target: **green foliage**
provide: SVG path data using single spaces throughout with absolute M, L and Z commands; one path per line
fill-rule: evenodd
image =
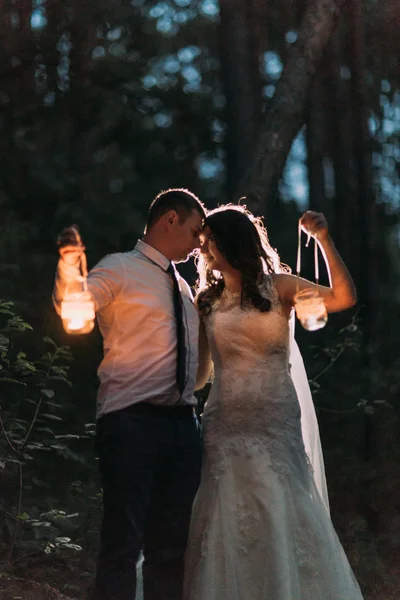
M 45 552 L 54 554 L 68 550 L 78 551 L 82 548 L 71 540 L 81 528 L 81 519 L 78 513 L 67 514 L 62 509 L 55 509 L 35 515 L 41 510 L 37 507 L 42 491 L 52 488 L 47 476 L 49 465 L 55 470 L 60 460 L 80 465 L 85 464 L 84 456 L 71 445 L 77 441 L 90 439 L 93 433 L 93 425 L 88 423 L 81 434 L 69 433 L 64 417 L 69 404 L 65 402 L 65 391 L 71 387 L 69 372 L 72 357 L 69 347 L 56 345 L 53 340 L 46 336 L 40 339 L 29 324 L 16 313 L 13 302 L 1 300 L 0 305 L 0 388 L 1 392 L 0 421 L 0 466 L 3 483 L 0 506 L 0 526 L 9 541 L 8 547 L 2 548 L 10 561 L 18 549 L 31 540 L 30 549 L 35 546 Z M 52 493 L 52 503 L 64 502 L 63 494 Z M 28 355 L 25 347 L 33 342 L 35 351 Z

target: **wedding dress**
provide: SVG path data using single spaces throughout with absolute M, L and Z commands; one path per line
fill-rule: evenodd
M 215 370 L 215 379 L 203 415 L 203 442 L 204 446 L 202 480 L 193 507 L 185 569 L 184 600 L 362 600 L 362 595 L 332 524 L 323 499 L 317 489 L 302 438 L 300 407 L 289 369 L 289 326 L 271 278 L 267 276 L 261 292 L 272 301 L 271 311 L 262 313 L 250 305 L 240 306 L 240 295 L 225 291 L 212 305 L 212 312 L 204 318 Z

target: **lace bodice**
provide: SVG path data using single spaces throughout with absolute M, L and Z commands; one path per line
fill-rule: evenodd
M 211 312 L 204 320 L 214 365 L 217 370 L 222 367 L 233 367 L 243 373 L 248 368 L 261 368 L 273 354 L 288 355 L 289 329 L 288 322 L 283 313 L 279 299 L 271 278 L 269 276 L 260 290 L 263 296 L 268 298 L 272 305 L 272 311 L 262 313 L 253 307 L 250 302 L 245 302 L 242 308 L 240 300 L 240 292 L 232 293 L 225 289 L 220 297 L 214 301 Z
M 300 424 L 300 411 L 295 390 L 290 376 L 288 360 L 289 348 L 289 326 L 271 277 L 266 277 L 260 290 L 263 296 L 271 300 L 270 312 L 261 312 L 248 302 L 241 306 L 240 293 L 234 295 L 225 289 L 220 298 L 214 301 L 211 312 L 204 320 L 215 369 L 215 378 L 203 417 L 206 455 L 211 453 L 213 457 L 213 468 L 216 475 L 224 470 L 227 455 L 231 452 L 254 454 L 258 446 L 261 452 L 268 447 L 270 451 L 271 465 L 282 474 L 288 471 L 286 457 L 296 460 L 292 453 L 303 448 Z

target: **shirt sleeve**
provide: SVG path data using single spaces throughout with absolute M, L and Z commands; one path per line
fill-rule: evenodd
M 95 310 L 97 311 L 109 304 L 115 299 L 122 290 L 124 285 L 124 266 L 120 254 L 110 254 L 100 261 L 89 273 L 87 282 L 89 291 L 93 297 L 95 305 Z M 77 279 L 81 273 L 77 266 L 68 265 L 61 258 L 58 263 L 53 292 L 53 302 L 58 315 L 61 311 L 61 303 L 66 293 L 68 293 L 82 290 L 82 285 Z
M 115 300 L 122 290 L 124 286 L 125 271 L 123 261 L 120 254 L 110 254 L 100 261 L 90 272 L 88 276 L 88 288 L 94 299 L 96 312 Z

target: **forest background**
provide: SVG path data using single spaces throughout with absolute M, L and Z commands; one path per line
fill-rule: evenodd
M 246 196 L 247 207 L 265 218 L 272 245 L 278 248 L 282 260 L 295 269 L 298 217 L 308 208 L 325 212 L 336 243 L 358 286 L 359 302 L 353 310 L 331 316 L 325 329 L 312 334 L 296 328 L 311 383 L 324 451 L 333 520 L 367 600 L 397 600 L 400 593 L 400 549 L 399 324 L 400 96 L 400 6 L 396 0 L 152 0 L 0 0 L 0 598 L 84 598 L 92 579 L 97 549 L 101 496 L 93 445 L 97 366 L 102 355 L 99 332 L 75 338 L 65 334 L 51 303 L 58 232 L 74 222 L 80 226 L 91 267 L 106 253 L 130 250 L 142 233 L 150 200 L 162 189 L 187 186 L 211 208 Z M 313 252 L 304 251 L 304 275 L 313 278 Z M 195 267 L 185 265 L 181 271 L 194 285 Z

